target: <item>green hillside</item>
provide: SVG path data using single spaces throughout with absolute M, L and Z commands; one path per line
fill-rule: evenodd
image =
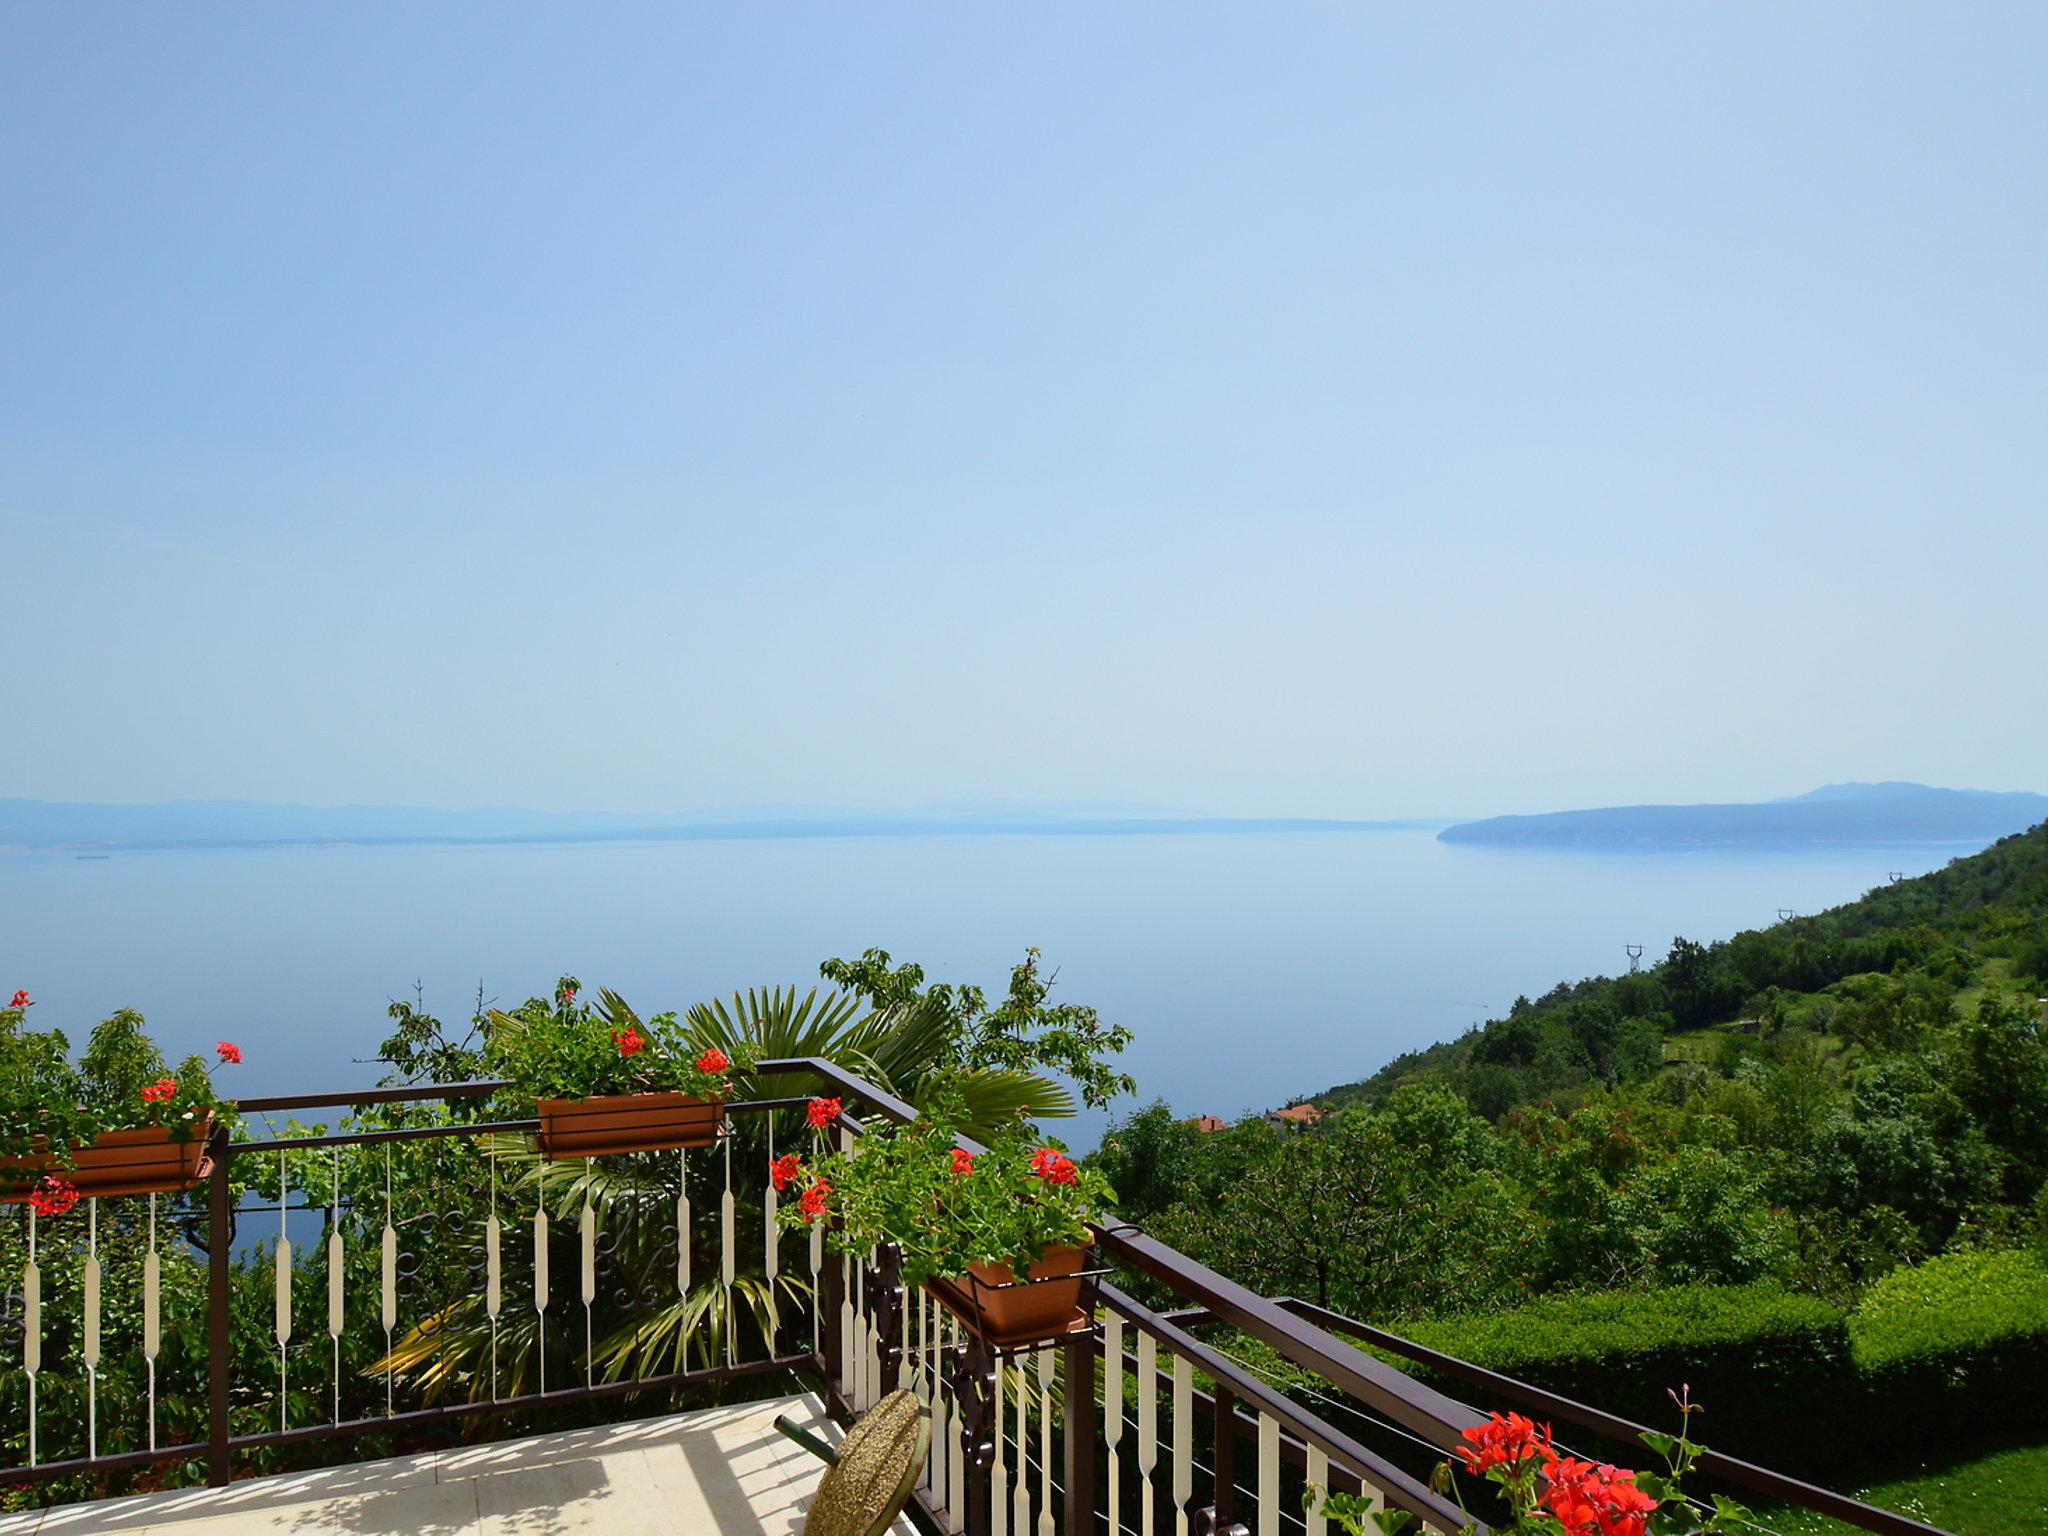
M 2048 1050 L 2038 998 L 2048 990 L 2048 823 L 1924 877 L 1889 886 L 1839 908 L 1710 944 L 1677 938 L 1665 959 L 1639 974 L 1563 984 L 1473 1031 L 1318 1096 L 1323 1120 L 1298 1130 L 1255 1119 L 1206 1132 L 1158 1102 L 1108 1129 L 1097 1155 L 1130 1220 L 1267 1294 L 1295 1294 L 1651 1421 L 1680 1381 L 1712 1388 L 1711 1441 L 1831 1481 L 1870 1476 L 1911 1456 L 1955 1461 L 2038 1440 L 2016 1387 L 2048 1368 Z

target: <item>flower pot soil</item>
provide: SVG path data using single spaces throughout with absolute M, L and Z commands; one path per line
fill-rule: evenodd
M 957 1279 L 933 1277 L 926 1289 L 996 1349 L 1012 1349 L 1045 1342 L 1090 1326 L 1089 1313 L 1080 1303 L 1090 1249 L 1050 1245 L 1031 1268 L 1028 1284 L 1014 1284 L 1016 1277 L 1010 1265 L 972 1265 L 968 1276 Z
M 170 1127 L 150 1127 L 102 1132 L 90 1146 L 74 1149 L 74 1168 L 56 1167 L 49 1157 L 34 1155 L 0 1162 L 0 1204 L 25 1202 L 37 1180 L 49 1174 L 72 1184 L 83 1198 L 179 1192 L 192 1188 L 212 1171 L 205 1153 L 212 1122 L 210 1117 L 192 1122 L 190 1139 L 172 1142 Z
M 572 1100 L 542 1099 L 536 1105 L 541 1124 L 539 1139 L 541 1154 L 552 1160 L 680 1148 L 699 1148 L 714 1145 L 723 1132 L 725 1106 L 721 1100 L 695 1098 L 675 1091 Z

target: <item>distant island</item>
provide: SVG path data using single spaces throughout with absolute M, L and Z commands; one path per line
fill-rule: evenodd
M 237 801 L 178 801 L 143 805 L 62 803 L 0 798 L 0 851 L 71 851 L 89 857 L 110 852 L 305 846 L 498 845 L 955 835 L 1081 836 L 1209 833 L 1422 831 L 1443 827 L 1444 821 L 1384 821 L 1308 818 L 1242 818 L 1092 813 L 1057 810 L 862 812 L 802 808 L 683 813 L 596 813 L 487 809 L 462 811 L 382 806 L 317 807 Z
M 2024 830 L 2048 818 L 2048 795 L 1948 789 L 1903 782 L 1833 784 L 1796 797 L 1750 804 L 1644 805 L 1496 817 L 1450 826 L 1437 834 L 1442 842 L 1502 846 L 1577 846 L 1593 848 L 1986 842 Z

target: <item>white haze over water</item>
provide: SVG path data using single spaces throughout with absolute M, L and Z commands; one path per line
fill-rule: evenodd
M 1144 1100 L 1163 1095 L 1182 1113 L 1234 1116 L 1369 1074 L 1397 1054 L 1454 1035 L 1563 979 L 1624 969 L 1629 942 L 1659 959 L 1675 933 L 1702 941 L 1849 900 L 1898 871 L 1921 874 L 1972 848 L 1933 847 L 1662 853 L 1502 850 L 1441 845 L 1427 831 L 1161 836 L 954 836 L 528 847 L 279 849 L 0 857 L 0 992 L 25 986 L 37 1000 L 36 1024 L 63 1027 L 79 1047 L 93 1023 L 118 1006 L 139 1007 L 173 1059 L 225 1037 L 243 1046 L 248 1065 L 224 1069 L 223 1088 L 247 1094 L 364 1086 L 379 1074 L 366 1059 L 387 1030 L 384 1006 L 422 981 L 429 1010 L 458 1025 L 468 1017 L 478 981 L 502 1005 L 547 991 L 560 972 L 618 990 L 644 1012 L 671 1009 L 750 985 L 815 984 L 819 960 L 876 945 L 923 964 L 931 977 L 999 988 L 1026 944 L 1039 946 L 1060 975 L 1054 998 L 1090 1003 L 1137 1034 L 1127 1060 Z M 1060 1129 L 1077 1145 L 1093 1145 L 1104 1117 L 1091 1113 Z

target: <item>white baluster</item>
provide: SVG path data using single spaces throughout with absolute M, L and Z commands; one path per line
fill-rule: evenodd
M 144 1259 L 143 1276 L 143 1350 L 147 1373 L 147 1431 L 148 1449 L 156 1450 L 156 1370 L 161 1344 L 161 1274 L 158 1244 L 157 1197 L 153 1192 L 149 1196 L 148 1235 L 149 1247 Z
M 386 1199 L 385 1221 L 381 1236 L 381 1319 L 386 1342 L 387 1376 L 387 1417 L 394 1412 L 395 1363 L 390 1363 L 393 1333 L 397 1319 L 397 1239 L 393 1219 L 391 1150 L 388 1142 L 385 1147 Z
M 1260 1412 L 1258 1427 L 1257 1536 L 1279 1536 L 1281 1496 L 1280 1481 L 1280 1424 L 1269 1414 Z
M 824 1263 L 824 1242 L 825 1224 L 823 1220 L 815 1220 L 809 1223 L 808 1249 L 808 1262 L 811 1279 L 813 1301 L 811 1310 L 813 1355 L 822 1352 L 822 1311 L 823 1301 L 822 1274 Z
M 1040 1471 L 1040 1511 L 1038 1523 L 1038 1536 L 1055 1536 L 1051 1471 L 1053 1460 L 1053 1419 L 1051 1393 L 1057 1347 L 1049 1345 L 1039 1351 L 1038 1365 L 1040 1428 L 1039 1443 Z
M 587 1156 L 583 1189 L 584 1198 L 579 1225 L 580 1277 L 580 1296 L 585 1311 L 586 1327 L 586 1386 L 594 1388 L 594 1301 L 597 1293 L 596 1276 L 596 1218 L 591 1196 L 591 1182 L 593 1175 L 593 1160 Z
M 772 1291 L 773 1283 L 779 1272 L 780 1232 L 778 1221 L 779 1196 L 771 1173 L 764 1190 L 763 1201 L 764 1223 L 764 1274 Z M 774 1140 L 774 1114 L 770 1112 L 766 1115 L 768 1152 L 771 1171 L 775 1159 Z M 770 1355 L 774 1354 L 771 1341 Z
M 327 1254 L 328 1310 L 327 1321 L 333 1364 L 333 1422 L 340 1423 L 341 1379 L 339 1344 L 345 1321 L 344 1298 L 345 1247 L 339 1216 L 339 1147 L 332 1150 L 331 1167 L 332 1186 Z
M 97 1197 L 88 1198 L 89 1248 L 83 1271 L 83 1345 L 82 1356 L 87 1372 L 88 1396 L 88 1457 L 97 1458 L 96 1376 L 101 1354 L 101 1268 L 97 1252 Z
M 288 1182 L 284 1152 L 281 1148 L 277 1157 L 280 1187 L 279 1208 L 279 1224 L 274 1263 L 274 1335 L 278 1344 L 280 1359 L 279 1431 L 288 1430 L 288 1342 L 292 1334 L 291 1291 L 293 1257 L 287 1230 L 287 1208 Z
M 949 1452 L 946 1508 L 957 1519 L 964 1509 L 965 1484 L 964 1418 L 954 1394 L 948 1393 Z M 948 1311 L 941 1316 L 949 1350 L 958 1343 L 960 1335 L 959 1323 Z
M 854 1384 L 857 1378 L 856 1365 L 858 1355 L 855 1321 L 856 1283 L 850 1254 L 840 1254 L 841 1269 L 838 1382 L 839 1390 L 851 1402 L 854 1397 Z
M 870 1402 L 878 1401 L 885 1391 L 881 1376 L 880 1345 L 880 1313 L 879 1298 L 871 1298 L 866 1338 L 866 1370 Z M 870 1265 L 878 1264 L 878 1250 L 870 1250 Z
M 1121 1485 L 1119 1447 L 1124 1431 L 1124 1406 L 1123 1379 L 1124 1361 L 1122 1316 L 1112 1311 L 1104 1311 L 1102 1404 L 1102 1435 L 1106 1445 L 1107 1508 L 1110 1536 L 1121 1536 Z
M 990 1473 L 991 1536 L 1006 1536 L 1009 1502 L 1005 1445 L 1006 1441 L 1006 1407 L 1005 1398 L 1006 1370 L 999 1359 L 995 1365 L 993 1383 L 993 1401 L 994 1457 Z
M 533 1282 L 534 1302 L 537 1318 L 536 1356 L 538 1363 L 538 1391 L 544 1395 L 546 1391 L 546 1360 L 545 1333 L 546 1311 L 550 1300 L 549 1247 L 549 1223 L 544 1202 L 544 1178 L 537 1181 L 537 1206 L 533 1221 Z
M 488 1155 L 490 1175 L 490 1206 L 485 1228 L 486 1250 L 486 1309 L 491 1335 L 491 1396 L 494 1401 L 499 1395 L 499 1338 L 502 1309 L 502 1225 L 496 1209 L 497 1185 L 497 1147 L 493 1138 Z
M 1190 1517 L 1188 1506 L 1191 1497 L 1193 1473 L 1191 1400 L 1192 1392 L 1191 1362 L 1176 1354 L 1173 1358 L 1173 1416 L 1172 1429 L 1174 1461 L 1172 1483 L 1176 1510 L 1175 1527 L 1177 1536 L 1188 1536 Z
M 1327 1453 L 1318 1445 L 1312 1442 L 1307 1446 L 1305 1468 L 1305 1482 L 1329 1490 L 1329 1467 Z M 1316 1512 L 1305 1515 L 1305 1536 L 1328 1536 L 1328 1519 L 1317 1502 Z
M 1157 1530 L 1154 1474 L 1158 1459 L 1157 1410 L 1157 1341 L 1149 1332 L 1140 1331 L 1137 1346 L 1137 1390 L 1138 1467 L 1140 1475 L 1141 1513 L 1140 1529 L 1149 1536 Z
M 1031 1484 L 1028 1454 L 1027 1412 L 1030 1395 L 1028 1368 L 1020 1358 L 1012 1373 L 1016 1409 L 1015 1436 L 1016 1449 L 1013 1530 L 1016 1536 L 1029 1536 L 1031 1529 Z
M 22 1288 L 24 1311 L 23 1353 L 28 1397 L 28 1463 L 31 1468 L 38 1464 L 38 1421 L 36 1389 L 42 1354 L 40 1269 L 37 1259 L 37 1215 L 31 1204 L 28 1219 L 27 1259 L 23 1273 Z

